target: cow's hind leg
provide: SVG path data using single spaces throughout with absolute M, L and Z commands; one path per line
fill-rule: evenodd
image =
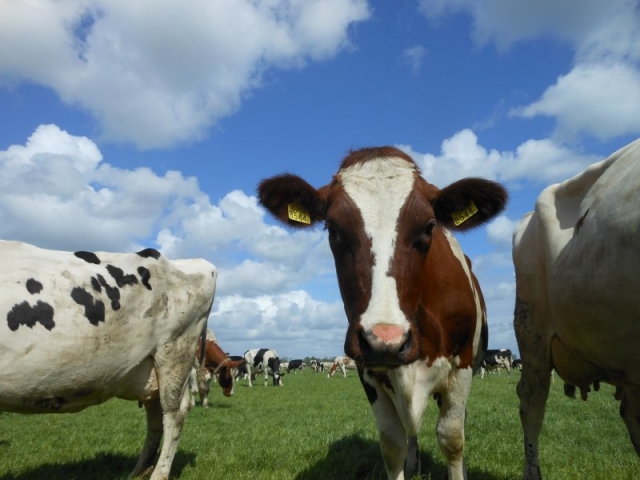
M 163 417 L 163 442 L 158 461 L 150 480 L 168 480 L 172 463 L 176 452 L 186 416 L 190 408 L 190 398 L 187 386 L 188 375 L 191 364 L 184 359 L 194 358 L 196 345 L 195 336 L 186 335 L 159 349 L 155 358 L 155 369 L 157 376 L 160 400 Z
M 522 373 L 516 389 L 520 402 L 520 408 L 519 412 L 524 436 L 525 463 L 523 476 L 525 480 L 541 480 L 541 474 L 538 457 L 538 443 L 545 413 L 545 407 L 549 392 L 552 372 L 550 344 L 544 330 L 544 325 L 539 329 L 535 329 L 538 325 L 536 321 L 547 320 L 543 318 L 534 319 L 532 310 L 527 304 L 516 298 L 516 304 L 514 318 L 514 326 L 522 361 Z
M 153 468 L 157 460 L 157 454 L 161 441 L 163 430 L 163 417 L 162 410 L 159 398 L 148 402 L 144 406 L 146 411 L 147 423 L 147 433 L 145 443 L 136 465 L 129 478 L 134 478 L 142 475 Z
M 163 480 L 168 479 L 172 463 L 176 452 L 186 416 L 190 407 L 190 402 L 188 393 L 185 387 L 179 409 L 174 411 L 164 411 L 164 441 L 158 462 L 150 480 Z

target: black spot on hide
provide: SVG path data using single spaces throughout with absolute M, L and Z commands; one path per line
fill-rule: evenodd
M 139 276 L 140 274 L 142 284 L 149 290 L 152 290 L 151 284 L 149 282 L 151 276 L 150 271 L 146 268 L 141 266 L 137 269 Z
M 91 252 L 81 251 L 79 251 L 74 253 L 75 256 L 83 260 L 88 263 L 95 264 L 99 265 L 101 262 L 97 255 Z
M 105 322 L 105 307 L 103 302 L 99 300 L 94 300 L 91 294 L 82 288 L 76 286 L 71 293 L 71 298 L 78 304 L 84 306 L 84 314 L 91 324 L 97 326 L 100 321 Z
M 15 305 L 7 315 L 8 326 L 12 331 L 16 331 L 21 324 L 31 328 L 38 322 L 50 332 L 55 325 L 54 318 L 54 310 L 52 306 L 42 301 L 38 301 L 35 306 L 31 306 L 28 302 L 25 301 Z
M 155 249 L 151 248 L 147 248 L 138 252 L 137 251 L 137 255 L 144 258 L 153 258 L 157 260 L 161 257 L 161 253 Z
M 119 288 L 129 285 L 133 285 L 138 284 L 138 280 L 136 276 L 132 274 L 124 274 L 123 270 L 119 268 L 112 265 L 107 265 L 107 270 L 116 282 Z
M 120 309 L 120 292 L 118 288 L 110 286 L 102 275 L 98 274 L 97 276 L 98 288 L 96 289 L 98 292 L 102 291 L 100 287 L 104 287 L 107 295 L 111 302 L 112 309 L 115 311 Z M 94 280 L 92 277 L 92 284 L 95 288 L 93 281 Z
M 378 396 L 376 390 L 373 386 L 366 382 L 363 376 L 363 372 L 358 368 L 358 375 L 368 400 L 371 405 L 376 401 Z
M 263 361 L 264 354 L 269 350 L 267 349 L 262 348 L 264 349 L 259 349 L 254 358 L 254 367 L 258 368 L 258 367 Z
M 36 280 L 32 278 L 31 278 L 27 280 L 26 285 L 27 291 L 31 294 L 37 294 L 41 292 L 43 288 L 42 284 Z

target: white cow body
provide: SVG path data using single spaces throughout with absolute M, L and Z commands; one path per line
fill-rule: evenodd
M 567 181 L 551 186 L 542 192 L 536 204 L 535 212 L 524 217 L 514 234 L 513 255 L 516 271 L 516 310 L 514 323 L 523 364 L 522 375 L 518 388 L 521 404 L 521 416 L 525 437 L 525 479 L 541 478 L 537 455 L 539 436 L 553 367 L 566 382 L 579 388 L 584 400 L 593 384 L 607 382 L 618 387 L 616 396 L 621 402 L 621 412 L 636 450 L 640 453 L 640 362 L 637 343 L 640 336 L 640 242 L 640 141 L 636 141 Z
M 22 413 L 54 413 L 75 412 L 115 397 L 142 402 L 147 409 L 148 431 L 146 443 L 134 472 L 138 474 L 149 466 L 155 456 L 164 429 L 165 443 L 151 479 L 167 479 L 189 403 L 186 382 L 199 337 L 208 316 L 214 296 L 217 272 L 214 266 L 203 260 L 170 261 L 152 249 L 130 254 L 47 251 L 24 243 L 0 241 L 0 262 L 3 267 L 0 276 L 0 366 L 0 410 Z
M 343 374 L 344 379 L 347 376 L 346 371 L 347 369 L 352 370 L 356 370 L 356 365 L 355 361 L 347 356 L 337 356 L 334 360 L 329 369 L 328 376 L 330 379 L 339 368 Z

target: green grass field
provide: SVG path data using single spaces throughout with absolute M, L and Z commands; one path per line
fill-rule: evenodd
M 250 389 L 241 381 L 233 398 L 223 398 L 219 387 L 212 388 L 209 409 L 195 408 L 189 414 L 172 470 L 172 477 L 185 480 L 220 479 L 284 480 L 386 479 L 371 412 L 355 372 L 345 378 L 307 371 L 284 376 L 284 388 L 263 387 L 262 382 Z M 135 402 L 114 400 L 74 415 L 22 415 L 0 412 L 0 480 L 23 480 L 124 479 L 133 468 L 143 443 L 145 431 L 145 413 Z M 541 465 L 546 479 L 595 479 L 630 480 L 640 478 L 640 461 L 633 450 L 613 399 L 613 388 L 605 384 L 585 402 L 564 398 L 561 382 L 557 380 L 552 386 L 541 442 Z M 522 441 L 515 387 L 520 373 L 509 375 L 488 374 L 484 379 L 474 378 L 466 426 L 466 461 L 469 479 L 502 480 L 521 478 L 523 458 Z M 424 479 L 446 479 L 446 467 L 435 438 L 437 407 L 433 401 L 427 407 L 420 442 Z

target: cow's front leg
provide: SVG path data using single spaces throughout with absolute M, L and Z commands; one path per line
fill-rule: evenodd
M 552 371 L 550 348 L 550 344 L 543 331 L 535 329 L 536 325 L 531 308 L 517 297 L 514 318 L 514 326 L 522 361 L 522 373 L 516 389 L 520 402 L 519 414 L 524 435 L 524 443 L 525 461 L 523 477 L 526 480 L 541 480 L 541 474 L 538 457 L 538 442 L 544 418 L 546 403 L 549 393 Z
M 440 414 L 437 426 L 437 436 L 439 445 L 448 463 L 448 480 L 463 480 L 467 478 L 464 462 L 464 445 L 465 441 L 464 426 L 467 402 L 470 391 L 472 376 L 472 368 L 457 370 L 450 379 L 448 390 L 440 394 Z
M 389 480 L 403 480 L 405 459 L 407 458 L 407 438 L 403 424 L 389 395 L 374 377 L 358 369 L 358 373 L 371 407 L 379 434 L 379 442 L 387 474 Z

